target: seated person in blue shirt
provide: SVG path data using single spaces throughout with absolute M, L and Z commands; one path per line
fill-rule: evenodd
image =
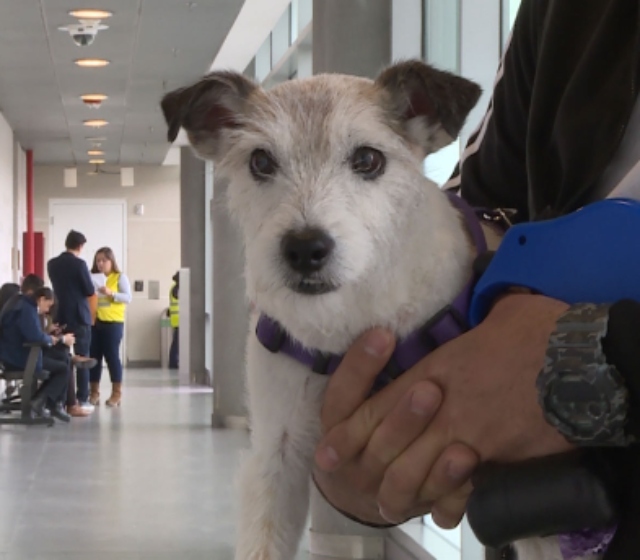
M 73 333 L 59 336 L 50 336 L 43 331 L 39 315 L 48 313 L 54 302 L 53 293 L 50 288 L 42 287 L 27 295 L 21 294 L 3 309 L 0 318 L 0 360 L 8 370 L 20 370 L 25 369 L 30 348 L 23 346 L 27 343 L 40 343 L 47 346 L 55 345 L 60 341 L 70 347 L 74 341 Z M 47 356 L 43 358 L 42 351 L 37 362 L 36 371 L 46 370 L 50 372 L 49 378 L 41 384 L 32 400 L 32 411 L 37 416 L 47 416 L 51 415 L 60 420 L 68 422 L 71 418 L 64 409 L 68 379 L 68 365 L 63 361 L 53 359 Z

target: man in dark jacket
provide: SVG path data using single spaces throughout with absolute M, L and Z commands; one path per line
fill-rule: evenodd
M 624 445 L 640 438 L 640 330 L 638 322 L 640 304 L 630 301 L 616 302 L 608 312 L 608 331 L 596 351 L 618 374 L 608 396 L 600 393 L 605 408 L 621 401 L 628 407 L 623 428 L 617 427 L 615 442 L 566 436 L 574 419 L 567 417 L 567 425 L 554 426 L 536 383 L 559 321 L 598 330 L 586 311 L 543 296 L 519 293 L 499 299 L 483 324 L 436 351 L 403 376 L 411 380 L 410 391 L 399 394 L 393 383 L 373 400 L 366 400 L 369 387 L 392 353 L 393 339 L 384 331 L 375 329 L 356 342 L 328 384 L 322 419 L 325 436 L 316 453 L 316 481 L 327 498 L 341 510 L 372 523 L 395 523 L 431 511 L 436 522 L 445 527 L 459 523 L 472 485 L 468 481 L 480 461 L 511 462 L 559 453 L 575 448 Z M 640 3 L 636 0 L 584 0 L 578 3 L 561 0 L 523 0 L 498 76 L 488 112 L 468 144 L 458 169 L 446 187 L 456 189 L 475 206 L 517 209 L 517 221 L 537 220 L 573 212 L 588 202 L 614 195 L 640 198 L 640 104 L 637 99 L 640 68 Z M 636 444 L 624 449 L 621 476 L 627 486 L 621 520 L 605 558 L 615 560 L 636 559 L 640 548 L 640 453 Z M 568 388 L 565 398 L 579 398 Z M 638 243 L 624 238 L 620 243 Z
M 73 230 L 68 233 L 65 243 L 66 251 L 49 261 L 47 267 L 49 276 L 58 302 L 55 322 L 61 325 L 66 325 L 67 329 L 75 335 L 74 351 L 78 356 L 88 357 L 90 350 L 92 320 L 88 300 L 96 292 L 86 263 L 79 256 L 86 242 L 86 237 L 81 233 Z M 77 396 L 80 406 L 89 409 L 94 409 L 88 402 L 89 392 L 89 370 L 80 363 L 77 367 Z

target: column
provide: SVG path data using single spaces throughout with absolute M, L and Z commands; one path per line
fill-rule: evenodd
M 226 192 L 228 183 L 217 178 L 214 167 L 213 190 L 213 199 L 210 204 L 213 224 L 213 368 L 214 408 L 212 423 L 214 427 L 247 428 L 245 398 L 245 349 L 249 326 L 248 311 L 245 295 L 243 244 L 239 229 L 232 221 L 226 207 Z
M 181 147 L 180 205 L 181 229 L 181 268 L 189 270 L 188 298 L 181 298 L 181 332 L 183 316 L 189 322 L 188 337 L 181 337 L 181 351 L 185 346 L 182 340 L 189 345 L 186 353 L 181 352 L 180 368 L 181 374 L 185 366 L 188 370 L 189 378 L 192 383 L 206 385 L 210 384 L 205 367 L 205 215 L 206 196 L 205 179 L 205 162 L 195 157 L 189 147 Z M 189 307 L 182 312 L 182 303 L 186 303 Z M 188 357 L 188 362 L 183 364 L 182 356 Z
M 316 0 L 313 4 L 313 73 L 332 72 L 350 74 L 372 78 L 391 62 L 392 44 L 392 0 Z M 385 531 L 366 527 L 350 521 L 329 506 L 313 486 L 311 504 L 311 531 L 309 537 L 309 547 L 312 560 L 347 559 L 384 559 Z

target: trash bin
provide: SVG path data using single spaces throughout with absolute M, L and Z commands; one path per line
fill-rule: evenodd
M 169 369 L 169 357 L 170 347 L 172 342 L 173 332 L 168 314 L 168 308 L 164 308 L 160 317 L 160 335 L 161 339 L 160 343 L 161 359 L 161 365 L 162 369 Z

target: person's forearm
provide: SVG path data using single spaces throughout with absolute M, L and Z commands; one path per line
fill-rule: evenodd
M 113 293 L 112 296 L 114 302 L 123 303 L 130 303 L 132 298 L 130 282 L 124 275 L 121 275 L 118 284 L 118 291 Z

